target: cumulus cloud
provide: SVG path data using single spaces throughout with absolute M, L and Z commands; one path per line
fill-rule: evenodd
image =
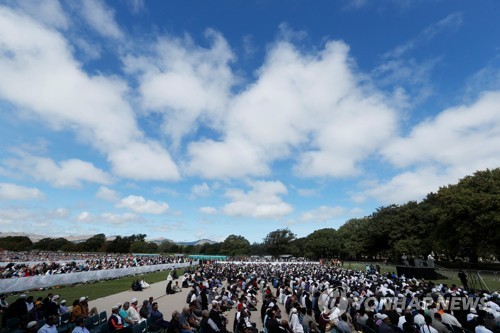
M 455 183 L 462 177 L 487 168 L 496 168 L 500 163 L 500 114 L 497 109 L 500 102 L 500 91 L 483 93 L 473 104 L 453 107 L 444 110 L 435 117 L 428 119 L 413 127 L 408 135 L 394 140 L 380 151 L 386 159 L 396 167 L 411 170 L 403 171 L 387 181 L 378 183 L 367 188 L 363 195 L 367 197 L 372 197 L 384 203 L 398 203 L 421 199 L 429 192 L 438 190 L 439 186 Z
M 157 201 L 147 200 L 141 196 L 130 195 L 120 200 L 122 201 L 117 205 L 118 207 L 127 208 L 137 213 L 156 214 L 161 214 L 167 211 L 169 207 L 168 203 Z
M 233 97 L 223 123 L 222 140 L 208 139 L 190 143 L 188 149 L 188 172 L 211 178 L 223 178 L 266 175 L 270 173 L 270 163 L 280 159 L 291 158 L 297 162 L 294 169 L 297 175 L 308 177 L 342 177 L 356 175 L 359 171 L 359 163 L 386 143 L 393 134 L 396 126 L 396 112 L 389 105 L 383 95 L 363 85 L 348 54 L 348 46 L 341 42 L 328 42 L 320 52 L 302 53 L 287 41 L 278 41 L 270 50 L 265 63 L 258 72 L 258 79 L 238 95 Z
M 284 184 L 279 181 L 254 181 L 249 184 L 253 189 L 247 192 L 237 189 L 233 189 L 226 191 L 225 196 L 231 199 L 231 202 L 225 205 L 222 209 L 225 214 L 231 216 L 238 216 L 260 218 L 278 218 L 287 215 L 293 211 L 293 207 L 282 200 L 281 195 L 286 195 L 288 192 Z
M 160 180 L 174 180 L 179 178 L 179 172 L 169 153 L 157 143 L 146 139 L 138 127 L 133 110 L 126 99 L 128 88 L 126 82 L 115 77 L 107 77 L 101 74 L 89 75 L 83 71 L 80 64 L 72 57 L 70 44 L 59 33 L 40 24 L 29 17 L 6 7 L 0 7 L 0 73 L 0 99 L 10 103 L 22 110 L 29 110 L 37 117 L 50 125 L 55 130 L 70 129 L 75 132 L 80 140 L 93 146 L 108 157 L 115 173 L 119 176 L 130 178 Z M 85 2 L 86 6 L 93 6 L 96 2 Z
M 82 212 L 77 216 L 77 220 L 81 222 L 89 221 L 91 218 L 91 214 L 89 212 L 85 211 L 83 212 Z
M 101 169 L 97 168 L 91 163 L 77 159 L 72 159 L 56 162 L 49 158 L 43 157 L 33 156 L 26 154 L 21 154 L 21 158 L 12 158 L 3 163 L 12 170 L 15 170 L 31 177 L 37 181 L 43 181 L 60 188 L 75 187 L 80 187 L 83 182 L 88 182 L 100 184 L 110 184 L 112 181 L 112 177 Z
M 101 186 L 96 194 L 96 197 L 104 200 L 112 202 L 116 202 L 119 201 L 119 196 L 117 192 L 105 186 Z
M 197 45 L 188 37 L 182 38 L 162 37 L 153 47 L 149 56 L 126 57 L 124 62 L 128 71 L 139 75 L 141 101 L 145 109 L 163 115 L 164 122 L 163 129 L 177 144 L 184 135 L 196 129 L 199 122 L 203 120 L 203 125 L 217 127 L 219 121 L 223 115 L 230 93 L 230 89 L 235 80 L 230 64 L 235 58 L 222 34 L 209 29 L 205 34 L 211 44 L 209 48 L 203 48 Z
M 343 215 L 347 211 L 343 207 L 337 206 L 333 207 L 329 206 L 321 206 L 317 208 L 306 212 L 301 214 L 301 221 L 305 221 L 324 222 Z
M 210 193 L 210 188 L 207 183 L 203 183 L 201 184 L 197 184 L 192 186 L 191 189 L 191 193 L 190 197 L 193 199 L 199 197 L 205 197 L 209 195 Z
M 44 194 L 39 189 L 35 188 L 31 188 L 9 183 L 0 183 L 0 199 L 5 200 L 31 200 L 35 199 L 36 200 L 44 198 Z

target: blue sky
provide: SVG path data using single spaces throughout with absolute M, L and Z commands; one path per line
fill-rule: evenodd
M 0 1 L 0 229 L 4 232 L 25 232 L 56 236 L 145 233 L 150 238 L 162 237 L 182 241 L 206 238 L 222 242 L 229 234 L 241 234 L 252 242 L 261 242 L 270 231 L 287 227 L 302 238 L 318 228 L 337 228 L 350 218 L 367 216 L 382 205 L 416 200 L 477 170 L 500 167 L 500 3 L 496 1 L 393 0 L 285 1 L 40 1 Z

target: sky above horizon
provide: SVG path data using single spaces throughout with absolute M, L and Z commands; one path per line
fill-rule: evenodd
M 479 170 L 500 167 L 500 1 L 391 0 L 300 1 L 296 0 L 143 1 L 139 0 L 101 1 L 0 1 L 0 228 L 2 232 L 26 232 L 52 236 L 146 234 L 149 239 L 162 237 L 179 241 L 206 239 L 222 241 L 230 234 L 242 235 L 252 242 L 261 242 L 269 232 L 286 227 L 301 238 L 320 228 L 337 228 L 350 219 L 371 215 L 377 207 L 423 199 L 426 195 Z

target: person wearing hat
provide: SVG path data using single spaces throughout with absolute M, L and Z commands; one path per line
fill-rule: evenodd
M 71 322 L 74 323 L 78 317 L 82 317 L 85 319 L 89 317 L 87 301 L 87 299 L 85 296 L 81 296 L 79 300 L 78 304 L 75 305 L 72 310 L 71 315 Z
M 75 321 L 75 327 L 72 332 L 73 333 L 90 333 L 88 329 L 85 326 L 85 322 L 83 317 L 78 317 Z
M 43 319 L 45 315 L 44 311 L 43 310 L 43 302 L 41 301 L 36 301 L 34 306 L 28 313 L 28 317 L 30 321 L 38 321 Z
M 290 318 L 289 323 L 294 333 L 304 333 L 303 328 L 298 316 L 298 311 L 296 307 L 293 307 L 290 312 Z
M 113 306 L 111 310 L 112 312 L 108 320 L 108 328 L 109 332 L 130 332 L 132 331 L 130 325 L 129 327 L 125 327 L 125 326 L 122 319 L 118 313 L 121 306 L 121 304 Z
M 127 309 L 127 313 L 129 317 L 135 325 L 136 324 L 146 320 L 145 318 L 141 318 L 141 317 L 137 308 L 138 301 L 135 297 L 131 299 L 131 300 L 129 308 Z
M 26 326 L 26 332 L 30 333 L 34 333 L 38 331 L 39 327 L 37 321 L 30 321 Z
M 378 327 L 378 332 L 381 333 L 394 333 L 394 331 L 390 325 L 390 319 L 388 315 L 384 314 L 380 314 L 379 317 L 379 318 L 381 321 L 380 325 Z M 437 332 L 433 332 L 431 333 L 435 333 Z
M 60 303 L 59 308 L 59 312 L 61 315 L 65 314 L 69 312 L 69 309 L 66 304 L 66 300 L 62 300 Z
M 56 324 L 57 322 L 57 317 L 52 315 L 47 317 L 46 318 L 46 322 L 38 331 L 38 333 L 58 333 Z

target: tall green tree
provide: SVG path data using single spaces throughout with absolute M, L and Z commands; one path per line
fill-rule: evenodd
M 449 249 L 457 254 L 465 251 L 473 262 L 477 260 L 479 255 L 495 254 L 498 258 L 500 254 L 500 168 L 492 170 L 478 171 L 472 176 L 468 176 L 460 180 L 458 184 L 446 186 L 439 189 L 435 196 L 437 226 L 436 231 L 436 239 L 442 249 Z
M 250 244 L 248 240 L 244 237 L 240 235 L 236 235 L 232 234 L 225 239 L 222 243 L 221 248 L 222 254 L 231 256 L 244 255 L 248 255 L 250 252 Z
M 296 239 L 296 235 L 287 228 L 283 229 L 279 229 L 275 231 L 270 232 L 265 238 L 263 242 L 267 251 L 272 255 L 276 257 L 280 255 L 290 254 L 291 250 L 291 242 Z
M 82 250 L 80 251 L 87 251 L 92 252 L 103 251 L 105 250 L 104 246 L 106 241 L 106 237 L 105 235 L 101 233 L 102 234 L 97 234 L 91 237 L 85 241 L 79 244 L 78 243 L 78 247 Z
M 339 236 L 336 230 L 331 228 L 323 228 L 315 231 L 307 236 L 305 240 L 305 246 L 306 256 L 314 259 L 327 258 L 338 257 L 340 254 L 341 244 Z
M 0 240 L 0 249 L 3 249 L 13 251 L 25 251 L 30 249 L 33 244 L 29 237 L 25 236 L 7 236 L 5 237 L 1 237 Z

